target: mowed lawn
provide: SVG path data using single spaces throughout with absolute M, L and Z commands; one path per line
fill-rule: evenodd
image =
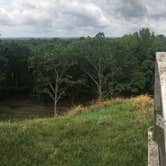
M 123 103 L 114 105 L 100 110 L 92 111 L 90 110 L 73 117 L 66 116 L 62 117 L 44 119 L 30 120 L 19 122 L 10 123 L 6 122 L 0 122 L 0 165 L 5 166 L 147 166 L 147 129 L 151 124 L 145 122 L 141 123 L 137 121 L 137 111 L 131 102 L 123 102 Z

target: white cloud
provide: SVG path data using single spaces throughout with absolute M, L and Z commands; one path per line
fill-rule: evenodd
M 24 36 L 31 37 L 52 37 L 56 36 L 60 37 L 79 36 L 85 36 L 90 35 L 94 36 L 97 32 L 101 31 L 110 36 L 120 36 L 126 33 L 129 33 L 137 30 L 141 27 L 147 26 L 157 33 L 162 33 L 166 34 L 165 28 L 166 22 L 166 0 L 160 0 L 157 1 L 153 0 L 101 0 L 46 0 L 5 0 L 0 0 L 0 31 L 3 36 L 15 36 L 20 37 Z

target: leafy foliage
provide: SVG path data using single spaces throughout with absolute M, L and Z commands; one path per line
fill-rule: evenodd
M 76 39 L 48 39 L 10 40 L 1 40 L 0 45 L 0 97 L 4 99 L 6 98 L 19 96 L 22 97 L 30 97 L 35 100 L 46 101 L 54 101 L 56 95 L 62 97 L 58 97 L 57 103 L 61 102 L 71 104 L 82 103 L 97 99 L 100 101 L 114 97 L 121 96 L 126 97 L 145 93 L 153 95 L 154 75 L 154 71 L 155 51 L 166 51 L 166 37 L 159 35 L 157 36 L 147 28 L 143 28 L 137 32 L 118 38 L 109 38 L 105 37 L 104 33 L 99 33 L 94 37 L 83 37 Z M 58 82 L 58 91 L 55 90 L 55 86 Z

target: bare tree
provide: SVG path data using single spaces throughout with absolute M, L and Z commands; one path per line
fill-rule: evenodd
M 96 37 L 90 40 L 88 38 L 87 42 L 85 39 L 84 45 L 82 52 L 84 55 L 82 56 L 84 60 L 84 62 L 82 65 L 82 69 L 95 85 L 97 90 L 98 98 L 99 101 L 101 101 L 107 96 L 107 92 L 104 90 L 106 82 L 106 76 L 108 67 L 108 63 L 110 60 L 110 51 L 106 44 L 106 40 L 103 33 L 100 33 L 96 35 Z
M 43 93 L 48 95 L 52 101 L 54 105 L 54 115 L 56 116 L 58 115 L 58 111 L 57 106 L 59 101 L 66 93 L 67 87 L 69 86 L 71 78 L 68 74 L 68 69 L 73 65 L 67 61 L 69 60 L 64 56 L 63 55 L 49 54 L 50 55 L 37 56 L 33 56 L 35 57 L 31 58 L 31 65 L 33 69 L 34 73 L 34 74 L 37 78 L 37 86 L 40 87 L 38 91 L 38 92 Z
M 54 104 L 54 116 L 57 116 L 58 114 L 57 105 L 59 101 L 65 94 L 65 92 L 67 88 L 69 82 L 67 81 L 69 81 L 67 77 L 66 72 L 67 71 L 69 67 L 68 65 L 64 65 L 64 68 L 59 69 L 59 70 L 55 68 L 54 71 L 54 80 L 50 80 L 47 76 L 48 80 L 48 85 L 46 89 L 46 92 L 49 96 L 53 102 Z

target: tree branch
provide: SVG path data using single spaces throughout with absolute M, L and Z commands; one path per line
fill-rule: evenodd
M 91 79 L 96 85 L 97 87 L 98 85 L 98 83 L 95 79 L 90 73 L 85 70 L 84 71 Z
M 48 89 L 46 92 L 53 101 L 54 103 L 54 96 Z

